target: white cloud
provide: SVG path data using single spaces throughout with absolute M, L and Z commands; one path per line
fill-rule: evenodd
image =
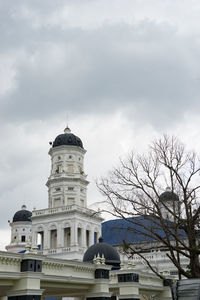
M 10 239 L 11 235 L 9 230 L 2 230 L 1 228 L 0 233 L 1 237 L 0 242 L 0 250 L 2 251 L 6 251 L 5 246 L 9 244 L 10 243 Z
M 15 58 L 8 54 L 2 53 L 4 54 L 0 54 L 0 83 L 1 81 L 0 88 L 0 98 L 8 93 L 10 93 L 15 89 L 16 85 L 15 78 L 16 74 L 15 67 Z M 0 100 L 1 102 L 1 98 Z

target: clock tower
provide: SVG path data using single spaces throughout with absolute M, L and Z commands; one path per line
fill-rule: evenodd
M 73 134 L 67 126 L 62 134 L 59 134 L 51 145 L 49 152 L 51 159 L 51 168 L 50 175 L 46 184 L 48 188 L 48 209 L 34 210 L 32 216 L 32 236 L 33 246 L 40 244 L 40 250 L 46 255 L 50 255 L 61 258 L 78 259 L 82 259 L 83 254 L 87 248 L 96 242 L 101 234 L 101 225 L 102 219 L 99 213 L 87 208 L 87 187 L 89 183 L 87 180 L 87 176 L 84 171 L 84 156 L 86 151 L 80 138 Z

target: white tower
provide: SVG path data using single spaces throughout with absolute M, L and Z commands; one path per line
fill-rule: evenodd
M 86 152 L 80 138 L 71 133 L 70 129 L 67 127 L 62 134 L 58 135 L 54 141 L 49 151 L 51 158 L 51 168 L 50 175 L 47 182 L 48 192 L 48 208 L 46 209 L 33 211 L 32 221 L 33 225 L 33 244 L 40 244 L 43 254 L 53 255 L 54 257 L 74 259 L 82 259 L 83 254 L 87 248 L 96 242 L 100 235 L 101 231 L 101 225 L 102 219 L 98 213 L 87 208 L 87 187 L 88 183 L 84 169 L 84 155 Z
M 179 213 L 180 207 L 180 203 L 178 195 L 171 191 L 172 190 L 168 187 L 167 187 L 164 193 L 161 194 L 159 198 L 159 204 L 158 204 L 162 214 L 163 218 L 173 221 L 174 221 L 174 215 L 176 215 Z
M 10 223 L 11 231 L 11 240 L 10 244 L 6 246 L 6 250 L 10 252 L 14 252 L 15 253 L 20 252 L 25 250 L 26 243 L 29 242 L 31 243 L 32 235 L 32 226 L 31 217 L 32 213 L 31 212 L 27 210 L 25 205 L 23 205 L 21 209 L 15 213 L 13 217 L 13 221 Z
M 86 152 L 80 139 L 71 133 L 70 129 L 67 127 L 64 131 L 65 133 L 58 136 L 55 140 L 52 147 L 49 152 L 49 154 L 51 157 L 51 173 L 46 185 L 48 186 L 49 192 L 49 208 L 61 207 L 62 206 L 77 205 L 81 207 L 86 207 L 87 205 L 86 200 L 87 190 L 87 186 L 89 182 L 86 180 L 86 176 L 84 172 L 84 155 Z

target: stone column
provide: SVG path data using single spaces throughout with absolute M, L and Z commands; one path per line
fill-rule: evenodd
M 139 300 L 141 299 L 139 293 L 139 275 L 135 273 L 119 273 L 118 276 L 119 294 L 119 300 L 129 299 L 132 300 Z
M 46 241 L 47 249 L 50 249 L 51 241 L 51 230 L 49 229 L 47 229 L 46 234 Z
M 95 276 L 96 282 L 95 280 L 95 285 L 91 288 L 85 299 L 88 300 L 110 300 L 111 298 L 111 294 L 109 291 L 109 272 L 111 268 L 110 266 L 101 263 L 101 262 L 98 264 L 96 264 Z
M 82 248 L 84 252 L 87 250 L 86 241 L 86 230 L 84 225 L 83 224 L 82 233 Z
M 22 275 L 18 280 L 14 281 L 14 284 L 7 294 L 8 298 L 8 300 L 15 300 L 19 299 L 19 297 L 24 300 L 41 300 L 41 296 L 44 290 L 40 290 L 40 273 L 42 270 L 42 262 L 41 260 L 37 260 L 36 256 L 25 255 L 26 258 L 21 261 L 21 275 Z
M 37 231 L 34 230 L 32 233 L 32 244 L 33 246 L 37 245 Z
M 76 246 L 78 245 L 77 232 L 77 225 L 75 221 L 73 224 L 72 222 L 71 229 L 71 246 Z
M 94 230 L 92 229 L 90 230 L 89 239 L 89 246 L 92 246 L 94 243 Z
M 70 232 L 70 247 L 74 245 L 74 225 L 75 224 L 71 223 Z
M 74 224 L 74 245 L 77 246 L 78 244 L 78 228 L 76 222 Z
M 60 231 L 60 241 L 61 247 L 64 247 L 64 228 L 61 228 Z
M 49 241 L 49 230 L 48 229 L 44 229 L 44 243 L 43 248 L 45 249 L 49 249 L 50 248 Z
M 132 300 L 139 300 L 141 299 L 139 293 L 139 286 L 133 286 L 133 284 L 131 283 L 125 283 L 127 284 L 122 284 L 124 285 L 119 288 L 119 300 L 127 299 Z
M 62 229 L 61 224 L 58 224 L 57 231 L 57 248 L 59 248 L 63 247 L 64 243 L 64 238 L 63 227 Z

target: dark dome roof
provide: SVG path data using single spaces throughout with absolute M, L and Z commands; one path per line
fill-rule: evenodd
M 53 146 L 51 147 L 55 147 L 63 145 L 76 146 L 83 148 L 83 144 L 80 138 L 70 132 L 72 131 L 67 127 L 64 131 L 64 134 L 61 134 L 56 137 L 53 143 Z
M 115 248 L 114 248 L 110 245 L 106 243 L 104 243 L 102 238 L 100 238 L 99 241 L 99 243 L 97 243 L 88 248 L 84 255 L 83 260 L 83 262 L 88 262 L 93 263 L 93 260 L 96 255 L 97 258 L 98 254 L 101 258 L 104 254 L 105 262 L 107 265 L 111 265 L 115 267 L 120 268 L 120 258 Z
M 23 205 L 21 210 L 16 212 L 13 217 L 13 222 L 15 222 L 26 221 L 31 222 L 31 218 L 32 214 L 30 211 L 26 210 L 26 206 L 24 205 Z
M 171 188 L 167 188 L 166 191 L 161 194 L 159 198 L 161 202 L 162 201 L 168 201 L 172 200 L 173 201 L 179 201 L 179 198 L 177 194 L 173 193 L 170 189 Z

